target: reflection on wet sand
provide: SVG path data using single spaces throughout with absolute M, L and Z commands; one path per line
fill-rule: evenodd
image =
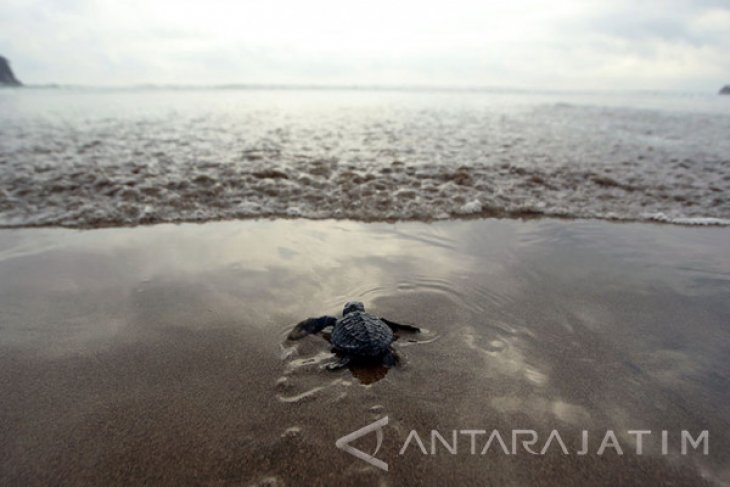
M 730 331 L 724 326 L 729 313 L 730 257 L 727 252 L 728 228 L 704 229 L 590 222 L 481 220 L 437 223 L 368 224 L 349 222 L 291 220 L 234 222 L 79 231 L 52 229 L 0 231 L 0 429 L 0 484 L 215 483 L 428 484 L 578 485 L 655 484 L 671 480 L 676 486 L 728 481 L 728 424 Z M 635 440 L 624 433 L 631 429 L 711 431 L 711 455 L 680 456 L 674 442 L 670 455 L 661 455 L 656 444 L 646 445 L 644 456 L 508 455 L 423 455 L 416 449 L 397 455 L 409 431 L 534 428 L 543 437 L 558 427 L 572 452 L 582 429 L 597 433 L 612 428 L 628 446 Z M 359 299 L 377 314 L 424 328 L 418 336 L 403 335 L 393 344 L 401 362 L 393 369 L 358 365 L 333 372 L 324 368 L 333 358 L 326 336 L 310 336 L 295 342 L 285 340 L 291 326 L 305 316 L 340 313 L 343 301 Z M 333 447 L 336 439 L 386 415 L 390 418 L 380 453 L 392 467 L 387 474 Z

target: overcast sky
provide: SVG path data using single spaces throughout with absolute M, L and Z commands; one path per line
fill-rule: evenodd
M 157 83 L 194 84 L 256 83 L 458 85 L 566 89 L 638 89 L 714 91 L 730 80 L 730 0 L 575 0 L 430 1 L 422 0 L 228 0 L 1 0 L 0 5 L 0 54 L 9 58 L 18 78 L 27 83 L 118 84 Z

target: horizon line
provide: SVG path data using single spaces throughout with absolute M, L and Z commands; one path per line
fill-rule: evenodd
M 538 88 L 479 85 L 467 85 L 463 86 L 451 85 L 387 84 L 329 84 L 307 83 L 196 83 L 187 84 L 171 83 L 145 83 L 111 84 L 54 83 L 30 83 L 13 86 L 2 86 L 3 88 L 20 89 L 26 88 L 35 89 L 83 89 L 116 90 L 145 89 L 156 90 L 260 90 L 353 91 L 380 91 L 478 93 L 480 92 L 537 94 L 541 93 L 606 94 L 632 93 L 637 94 L 670 94 L 681 95 L 717 94 L 717 91 L 682 90 L 672 89 L 668 90 L 643 88 L 564 88 L 544 87 Z

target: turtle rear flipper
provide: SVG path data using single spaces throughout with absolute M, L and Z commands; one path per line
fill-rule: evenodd
M 326 368 L 329 370 L 338 370 L 346 366 L 351 362 L 352 358 L 351 356 L 342 356 L 338 361 L 327 364 Z
M 389 350 L 382 356 L 382 365 L 387 368 L 391 368 L 395 367 L 398 363 L 398 357 L 393 351 Z
M 337 322 L 337 318 L 330 316 L 324 316 L 317 318 L 309 318 L 298 323 L 288 335 L 288 339 L 295 340 L 302 338 L 307 335 L 316 333 L 328 326 L 332 326 Z
M 381 317 L 380 320 L 390 327 L 394 331 L 405 331 L 410 332 L 417 333 L 421 332 L 421 329 L 413 325 L 401 324 Z

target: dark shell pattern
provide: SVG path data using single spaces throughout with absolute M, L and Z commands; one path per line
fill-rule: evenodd
M 368 357 L 376 357 L 385 353 L 394 339 L 393 333 L 389 326 L 375 316 L 362 311 L 354 311 L 348 313 L 335 324 L 331 337 L 331 342 L 336 350 L 347 354 Z

